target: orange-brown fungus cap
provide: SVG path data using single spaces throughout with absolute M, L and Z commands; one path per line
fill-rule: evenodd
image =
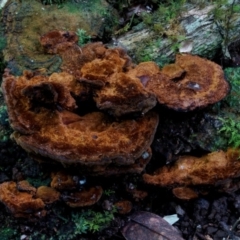
M 21 191 L 27 192 L 33 195 L 35 195 L 36 191 L 36 188 L 31 185 L 27 180 L 24 180 L 17 182 L 17 188 L 20 192 Z
M 113 175 L 118 175 L 126 173 L 139 173 L 139 174 L 144 170 L 146 166 L 149 162 L 152 156 L 152 152 L 150 146 L 141 156 L 141 157 L 136 159 L 134 163 L 130 165 L 113 165 L 115 164 L 105 165 L 93 166 L 85 167 L 85 173 L 90 173 L 95 176 L 100 175 L 108 176 Z
M 81 92 L 88 92 L 92 90 L 98 108 L 118 117 L 126 114 L 138 112 L 144 114 L 155 106 L 157 101 L 155 95 L 144 88 L 144 84 L 151 74 L 160 70 L 155 63 L 151 62 L 145 64 L 141 64 L 131 73 L 126 73 L 134 67 L 130 58 L 124 50 L 120 48 L 108 49 L 101 43 L 95 43 L 87 44 L 81 48 L 75 43 L 75 39 L 72 32 L 52 31 L 41 37 L 40 42 L 46 48 L 48 52 L 58 54 L 61 56 L 63 62 L 61 66 L 62 71 L 67 72 L 74 76 L 77 81 L 82 84 Z M 100 90 L 96 90 L 95 87 L 100 88 Z
M 40 42 L 47 52 L 52 53 L 56 53 L 55 50 L 58 45 L 64 43 L 74 44 L 77 43 L 78 39 L 78 38 L 75 32 L 69 31 L 63 31 L 55 30 L 50 32 L 49 32 L 40 37 Z
M 74 180 L 74 176 L 68 174 L 62 171 L 54 173 L 51 174 L 52 181 L 51 182 L 51 187 L 61 191 L 64 190 L 71 190 L 76 188 L 77 186 L 77 182 L 78 181 Z
M 80 82 L 84 82 L 88 83 L 93 86 L 104 86 L 107 82 L 109 76 L 116 72 L 120 72 L 124 71 L 129 67 L 131 66 L 131 61 L 127 54 L 122 52 L 121 49 L 116 48 L 118 49 L 107 49 L 104 54 L 101 58 L 97 58 L 83 65 L 80 71 L 81 75 L 79 79 Z
M 161 73 L 153 75 L 147 83 L 145 88 L 155 93 L 159 103 L 176 110 L 184 111 L 188 111 L 211 104 L 218 102 L 226 96 L 229 90 L 229 84 L 224 78 L 224 73 L 221 67 L 215 63 L 203 58 L 187 54 L 176 55 L 176 61 L 175 65 L 165 67 Z
M 40 213 L 45 206 L 44 202 L 39 198 L 33 198 L 33 195 L 26 192 L 22 192 L 18 191 L 16 182 L 5 182 L 1 184 L 0 185 L 0 201 L 5 204 L 5 205 L 15 217 L 29 217 L 36 214 L 41 217 L 41 214 L 36 213 Z
M 99 109 L 108 111 L 111 114 L 115 116 L 120 116 L 126 114 L 138 112 L 146 113 L 156 105 L 156 99 L 154 94 L 146 90 L 143 86 L 139 78 L 135 77 L 130 77 L 125 73 L 121 72 L 119 73 L 115 73 L 111 75 L 108 79 L 108 83 L 103 89 L 97 90 L 94 99 Z
M 54 30 L 54 31 L 49 32 L 40 37 L 40 42 L 41 44 L 44 48 L 46 52 L 53 54 L 57 54 L 61 56 L 62 62 L 61 67 L 62 71 L 64 71 L 74 75 L 78 75 L 78 69 L 79 65 L 83 65 L 84 60 L 82 58 L 82 52 L 81 48 L 77 45 L 78 38 L 75 32 Z
M 28 152 L 50 158 L 65 164 L 96 165 L 127 165 L 134 164 L 137 159 L 148 149 L 152 142 L 158 123 L 158 114 L 151 112 L 140 118 L 117 121 L 100 112 L 94 112 L 81 116 L 72 112 L 76 107 L 74 99 L 71 94 L 71 84 L 66 86 L 61 82 L 63 82 L 61 74 L 60 80 L 56 77 L 35 76 L 29 79 L 26 76 L 14 77 L 5 72 L 2 88 L 8 109 L 10 122 L 12 127 L 15 131 L 13 137 L 19 145 L 23 147 Z
M 62 71 L 64 71 L 74 75 L 75 76 L 79 76 L 80 72 L 79 71 L 82 66 L 87 62 L 91 61 L 98 57 L 102 57 L 104 54 L 106 49 L 101 42 L 91 44 L 87 44 L 82 48 L 77 45 L 78 38 L 76 33 L 68 31 L 61 31 L 55 30 L 50 32 L 49 32 L 44 35 L 40 38 L 40 43 L 48 53 L 60 55 L 62 59 L 62 63 L 61 67 Z
M 33 131 L 34 129 L 29 130 L 30 135 L 15 132 L 13 136 L 17 143 L 29 152 L 51 158 L 64 164 L 103 165 L 107 165 L 111 163 L 118 165 L 127 165 L 135 163 L 135 160 L 141 156 L 150 145 L 153 139 L 158 120 L 157 115 L 150 113 L 141 118 L 134 120 L 127 120 L 120 122 L 113 122 L 105 115 L 99 112 L 93 112 L 82 117 L 78 116 L 78 121 L 67 124 L 62 121 L 60 112 L 55 111 L 51 113 L 45 110 L 36 115 L 32 122 L 38 124 L 39 130 Z M 49 113 L 51 117 L 49 120 Z M 74 115 L 72 112 L 70 115 Z
M 46 186 L 41 186 L 37 189 L 36 196 L 36 197 L 42 199 L 44 203 L 49 204 L 50 204 L 58 200 L 59 200 L 60 196 L 60 193 L 56 190 L 53 188 Z
M 183 75 L 185 72 L 185 70 L 181 68 L 178 64 L 171 64 L 164 66 L 161 71 L 161 73 L 165 74 L 169 76 L 171 80 L 175 79 L 175 80 L 179 78 L 183 77 Z
M 127 214 L 131 212 L 132 208 L 132 203 L 130 201 L 126 200 L 122 200 L 122 201 L 117 202 L 113 205 L 117 208 L 118 213 L 123 214 Z
M 79 192 L 74 192 L 72 193 L 68 196 L 64 196 L 64 198 L 68 206 L 75 208 L 76 207 L 82 207 L 89 206 L 93 205 L 99 201 L 102 195 L 103 191 L 102 187 L 98 186 L 96 187 L 92 187 L 89 189 L 83 190 Z
M 188 200 L 193 199 L 198 197 L 198 195 L 195 191 L 190 188 L 186 187 L 176 187 L 178 188 L 174 188 L 172 191 L 175 196 L 180 199 L 184 200 Z
M 112 115 L 119 116 L 127 114 L 132 113 L 138 112 L 145 113 L 151 109 L 156 105 L 156 98 L 154 94 L 148 91 L 144 87 L 150 76 L 160 71 L 158 66 L 153 62 L 147 62 L 145 63 L 141 63 L 135 67 L 128 70 L 127 72 L 119 71 L 112 72 L 112 75 L 105 79 L 106 83 L 104 87 L 99 90 L 96 90 L 94 99 L 96 102 L 99 109 L 105 110 Z
M 132 196 L 135 201 L 141 201 L 145 199 L 148 195 L 148 192 L 142 190 L 134 189 L 127 189 L 128 192 L 131 193 Z
M 163 186 L 174 186 L 172 185 L 184 186 L 212 184 L 213 185 L 224 179 L 238 177 L 240 172 L 240 163 L 239 159 L 240 151 L 239 149 L 228 149 L 228 152 L 221 151 L 213 152 L 209 154 L 205 155 L 201 157 L 187 156 L 181 156 L 173 166 L 165 166 L 156 171 L 154 175 L 144 174 L 143 177 L 145 182 L 156 185 Z

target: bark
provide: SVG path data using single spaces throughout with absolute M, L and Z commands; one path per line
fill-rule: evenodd
M 217 6 L 213 5 L 209 5 L 202 9 L 194 5 L 187 4 L 186 7 L 187 11 L 181 14 L 178 20 L 179 26 L 184 30 L 184 40 L 175 36 L 176 39 L 173 42 L 173 36 L 165 34 L 161 35 L 157 35 L 149 28 L 145 27 L 140 30 L 133 30 L 126 34 L 115 39 L 114 45 L 116 45 L 124 48 L 135 58 L 137 62 L 149 60 L 156 61 L 159 65 L 163 65 L 167 62 L 173 61 L 176 52 L 191 52 L 192 54 L 196 54 L 209 59 L 213 59 L 221 48 L 226 59 L 230 57 L 227 47 L 234 41 L 240 38 L 240 11 L 231 15 L 231 19 L 224 21 L 217 21 L 213 14 L 213 9 Z M 240 4 L 240 0 L 235 1 L 229 1 L 229 5 L 221 6 L 224 8 L 231 7 L 231 2 L 236 5 Z M 166 26 L 165 30 L 168 34 L 170 27 Z

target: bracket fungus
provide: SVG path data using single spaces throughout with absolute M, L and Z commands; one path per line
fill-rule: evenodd
M 228 93 L 229 84 L 225 81 L 221 67 L 211 61 L 187 54 L 177 55 L 175 64 L 169 65 L 160 70 L 156 63 L 152 62 L 141 63 L 137 65 L 133 64 L 130 58 L 122 48 L 109 49 L 100 42 L 86 44 L 81 47 L 77 45 L 78 37 L 74 32 L 55 31 L 44 34 L 40 39 L 40 43 L 49 54 L 59 54 L 62 59 L 61 72 L 48 76 L 26 72 L 23 76 L 13 77 L 7 69 L 3 76 L 2 88 L 9 115 L 10 124 L 14 131 L 12 138 L 24 149 L 37 159 L 60 162 L 65 166 L 79 167 L 79 171 L 83 171 L 89 174 L 100 175 L 109 175 L 130 172 L 142 172 L 151 157 L 151 146 L 158 124 L 158 113 L 149 110 L 155 107 L 157 100 L 172 109 L 187 111 L 220 101 Z M 94 106 L 88 109 L 89 102 L 93 103 Z M 138 117 L 131 113 L 138 113 Z
M 88 83 L 88 84 L 100 88 L 94 89 L 94 99 L 98 108 L 118 117 L 126 114 L 138 112 L 146 113 L 156 105 L 156 99 L 154 94 L 145 89 L 140 80 L 133 73 L 129 74 L 132 70 L 133 67 L 129 58 L 123 50 L 118 48 L 116 49 L 107 49 L 102 59 L 96 59 L 83 65 L 80 71 L 82 76 L 77 81 Z
M 34 195 L 27 192 L 17 190 L 17 184 L 14 182 L 5 182 L 1 184 L 0 185 L 0 201 L 6 205 L 6 206 L 15 217 L 18 217 L 27 218 L 31 216 L 36 216 L 40 217 L 44 215 L 45 215 L 44 210 L 43 210 L 45 206 L 44 202 L 39 198 L 34 198 Z
M 147 174 L 142 175 L 146 183 L 155 185 L 163 187 L 177 187 L 177 189 L 173 191 L 178 198 L 179 195 L 183 199 L 185 194 L 190 198 L 189 190 L 183 188 L 199 185 L 217 185 L 221 184 L 223 180 L 239 177 L 240 167 L 240 160 L 239 162 L 240 150 L 238 149 L 232 149 L 230 148 L 225 152 L 221 150 L 204 155 L 202 157 L 186 156 L 182 156 L 171 166 L 164 166 L 156 171 L 153 175 Z M 197 196 L 191 192 L 191 193 L 192 198 Z
M 42 199 L 42 201 L 46 204 L 50 204 L 58 200 L 59 200 L 60 196 L 60 192 L 59 192 L 53 188 L 51 187 L 45 186 L 42 186 L 38 187 L 36 194 L 36 197 Z
M 84 207 L 93 205 L 99 201 L 102 195 L 103 191 L 102 187 L 98 186 L 94 187 L 92 187 L 88 189 L 84 189 L 78 192 L 73 192 L 69 195 L 67 195 L 63 197 L 66 202 L 66 204 L 73 208 L 80 207 Z
M 113 175 L 118 175 L 126 173 L 140 173 L 144 170 L 146 166 L 149 162 L 152 156 L 152 152 L 150 146 L 140 157 L 136 159 L 134 163 L 129 165 L 120 165 L 112 164 L 106 165 L 90 166 L 87 168 L 85 168 L 85 173 L 90 173 L 95 176 L 100 175 L 108 176 Z
M 124 215 L 130 213 L 133 207 L 131 202 L 127 200 L 122 200 L 117 202 L 113 205 L 117 208 L 118 213 Z
M 74 180 L 74 176 L 71 175 L 66 173 L 63 171 L 59 171 L 51 174 L 52 181 L 51 182 L 51 187 L 55 189 L 60 191 L 67 190 L 72 190 L 77 188 L 77 182 L 75 178 Z
M 121 116 L 127 114 L 133 113 L 140 112 L 144 114 L 154 107 L 156 104 L 156 99 L 153 93 L 148 92 L 143 86 L 138 78 L 129 77 L 127 74 L 120 72 L 122 73 L 116 73 L 110 76 L 107 86 L 101 89 L 96 91 L 96 95 L 94 98 L 99 109 L 105 110 L 112 115 L 117 116 Z
M 45 48 L 48 53 L 60 54 L 63 62 L 61 67 L 62 71 L 72 74 L 87 93 L 90 87 L 97 105 L 99 109 L 107 111 L 113 115 L 118 117 L 125 114 L 136 112 L 145 113 L 156 105 L 156 99 L 154 94 L 145 89 L 137 77 L 132 75 L 126 75 L 125 73 L 135 67 L 130 58 L 123 49 L 119 48 L 111 49 L 106 48 L 101 42 L 87 44 L 81 48 L 76 44 L 77 36 L 70 32 L 53 31 L 43 35 L 40 39 L 41 45 Z
M 77 77 L 79 82 L 87 83 L 91 86 L 99 88 L 93 90 L 94 94 L 94 99 L 98 108 L 118 117 L 126 114 L 138 112 L 146 113 L 156 105 L 156 99 L 154 94 L 145 89 L 138 77 L 133 75 L 137 73 L 137 71 L 133 71 L 133 66 L 130 59 L 122 49 L 118 48 L 114 49 L 106 49 L 105 54 L 100 58 L 94 60 L 83 65 L 80 71 L 80 78 Z
M 104 54 L 98 58 L 93 59 L 92 61 L 87 62 L 81 67 L 80 72 L 80 78 L 78 79 L 80 82 L 84 82 L 88 83 L 93 86 L 103 87 L 107 82 L 109 76 L 113 74 L 113 73 L 126 71 L 128 69 L 132 67 L 132 63 L 130 57 L 126 54 L 124 50 L 120 48 L 110 49 L 106 48 Z
M 54 30 L 52 31 L 47 33 L 42 36 L 41 36 L 40 40 L 41 44 L 46 50 L 47 52 L 52 53 L 58 53 L 56 52 L 60 45 L 63 44 L 68 43 L 69 45 L 73 45 L 77 43 L 78 39 L 78 38 L 75 32 L 69 31 L 65 32 L 65 31 Z
M 63 75 L 68 76 L 66 73 L 59 73 L 59 79 L 57 73 L 49 77 L 45 76 L 33 76 L 29 77 L 29 73 L 19 77 L 12 76 L 7 72 L 5 72 L 2 87 L 8 109 L 10 124 L 15 132 L 11 135 L 20 146 L 30 153 L 60 162 L 64 165 L 77 165 L 81 167 L 108 166 L 112 169 L 122 166 L 136 166 L 138 172 L 140 166 L 144 164 L 149 157 L 142 158 L 145 152 L 151 155 L 149 148 L 152 142 L 158 123 L 158 116 L 155 112 L 150 112 L 143 116 L 135 119 L 115 120 L 111 117 L 99 111 L 89 113 L 81 116 L 74 112 L 77 106 L 76 102 L 71 93 L 71 81 L 66 84 Z
M 146 88 L 155 93 L 159 103 L 175 110 L 186 111 L 190 111 L 199 108 L 205 107 L 210 104 L 216 103 L 225 97 L 229 91 L 229 85 L 224 77 L 224 73 L 221 67 L 215 63 L 206 59 L 196 56 L 188 54 L 178 54 L 176 57 L 176 62 L 163 68 L 161 72 L 152 76 L 146 83 Z
M 62 63 L 61 67 L 62 71 L 65 71 L 72 74 L 77 74 L 77 72 L 78 66 L 83 64 L 83 60 L 81 57 L 82 52 L 81 48 L 77 45 L 78 38 L 75 32 L 54 30 L 54 31 L 49 32 L 40 37 L 40 42 L 46 52 L 52 54 L 56 54 L 60 55 L 62 59 Z
M 18 182 L 17 183 L 17 190 L 20 191 L 29 193 L 33 195 L 35 195 L 37 190 L 37 189 L 30 184 L 27 180 L 23 180 Z

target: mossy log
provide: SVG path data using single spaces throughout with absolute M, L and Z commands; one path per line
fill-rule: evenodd
M 236 1 L 228 1 L 228 4 L 219 6 L 219 3 L 212 4 L 202 7 L 196 4 L 186 4 L 183 8 L 185 10 L 177 15 L 177 19 L 172 20 L 171 23 L 162 27 L 161 31 L 157 33 L 151 26 L 141 26 L 132 30 L 124 35 L 120 36 L 114 40 L 114 45 L 117 45 L 126 49 L 131 56 L 135 57 L 137 62 L 153 60 L 155 61 L 161 66 L 174 60 L 176 52 L 190 52 L 209 59 L 213 59 L 221 48 L 222 50 L 224 58 L 229 58 L 230 56 L 226 48 L 234 41 L 240 38 L 240 8 L 238 11 L 240 0 Z M 216 8 L 218 8 L 220 16 L 216 14 Z M 231 7 L 237 7 L 234 9 Z
M 2 19 L 1 23 L 4 30 L 6 46 L 1 47 L 3 44 L 1 40 L 1 28 L 0 31 L 0 50 L 3 50 L 4 59 L 7 63 L 7 66 L 14 75 L 21 75 L 23 70 L 27 69 L 33 71 L 37 70 L 49 74 L 58 71 L 62 63 L 62 59 L 56 55 L 52 56 L 44 52 L 39 41 L 40 37 L 46 33 L 53 30 L 72 31 L 84 30 L 87 36 L 94 38 L 97 37 L 102 37 L 102 34 L 110 34 L 116 28 L 116 19 L 118 19 L 118 14 L 105 0 L 83 1 L 78 3 L 74 1 L 65 1 L 61 8 L 57 4 L 47 5 L 42 4 L 40 0 L 26 0 L 22 1 L 16 0 L 9 0 L 2 10 L 1 15 Z

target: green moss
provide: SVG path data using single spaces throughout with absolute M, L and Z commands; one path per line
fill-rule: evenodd
M 214 1 L 215 7 L 209 14 L 213 14 L 214 20 L 220 32 L 223 37 L 223 43 L 222 41 L 224 55 L 227 56 L 229 41 L 231 41 L 232 36 L 232 29 L 235 29 L 235 25 L 237 21 L 235 21 L 235 17 L 239 18 L 240 10 L 240 6 L 238 1 L 234 0 L 235 1 L 221 0 L 217 0 L 219 1 Z
M 213 110 L 217 115 L 218 122 L 217 127 L 212 127 L 212 132 L 209 139 L 209 145 L 211 145 L 213 151 L 220 149 L 226 150 L 229 147 L 240 147 L 240 88 L 240 67 L 236 68 L 226 68 L 224 71 L 225 75 L 231 86 L 230 91 L 226 98 L 221 101 L 213 106 Z M 202 143 L 206 145 L 206 142 Z
M 83 19 L 85 19 L 86 23 L 90 22 L 91 26 L 85 28 L 83 24 L 81 24 L 80 28 L 85 30 L 86 32 L 86 36 L 88 36 L 92 34 L 92 29 L 96 28 L 96 26 L 100 26 L 97 35 L 99 37 L 103 37 L 103 33 L 105 38 L 111 35 L 116 29 L 118 25 L 118 14 L 106 1 L 102 0 L 92 0 L 90 1 L 81 1 L 80 3 L 76 3 L 69 1 L 68 1 L 64 4 L 64 8 L 66 8 L 69 13 L 75 14 L 77 13 L 81 15 Z M 91 17 L 91 20 L 88 18 Z
M 198 142 L 202 149 L 206 149 L 212 152 L 220 149 L 225 150 L 229 147 L 240 147 L 240 84 L 240 67 L 233 68 L 227 68 L 224 70 L 225 76 L 231 86 L 229 94 L 221 101 L 213 105 L 213 106 L 208 116 L 206 116 L 205 128 L 196 133 L 192 134 L 190 138 L 192 142 Z
M 97 212 L 92 210 L 82 211 L 81 213 L 77 213 L 72 215 L 72 220 L 75 224 L 75 230 L 74 234 L 78 235 L 89 232 L 94 233 L 98 232 L 107 227 L 111 222 L 114 218 L 114 215 L 115 209 L 111 210 L 113 211 L 109 211 Z
M 158 34 L 166 34 L 167 27 L 170 27 L 178 25 L 178 21 L 181 14 L 184 10 L 184 5 L 186 2 L 186 0 L 182 0 L 176 1 L 170 0 L 172 1 L 167 1 L 165 2 L 159 1 L 159 6 L 157 10 L 155 12 L 151 13 L 147 13 L 143 14 L 143 22 Z
M 240 67 L 236 68 L 226 68 L 224 71 L 225 75 L 231 86 L 231 89 L 227 97 L 218 104 L 222 104 L 221 105 L 218 110 L 220 110 L 220 115 L 219 119 L 221 124 L 218 130 L 219 137 L 222 139 L 222 143 L 225 143 L 225 148 L 230 147 L 240 147 L 240 114 L 239 116 L 240 110 Z
M 91 36 L 87 35 L 86 31 L 83 29 L 77 29 L 77 32 L 76 33 L 79 39 L 78 41 L 78 45 L 80 46 L 85 44 L 89 42 L 91 38 Z
M 7 108 L 4 104 L 3 106 L 0 106 L 0 125 L 1 125 L 5 126 L 9 124 L 8 117 Z
M 240 67 L 236 67 L 238 68 L 226 68 L 224 72 L 226 77 L 229 82 L 231 86 L 231 89 L 229 95 L 225 98 L 224 102 L 231 108 L 231 110 L 237 113 L 240 113 Z
M 172 58 L 167 55 L 162 54 L 158 54 L 159 50 L 164 48 L 164 43 L 161 38 L 156 38 L 158 39 L 149 39 L 141 42 L 135 50 L 134 48 L 134 52 L 129 54 L 133 54 L 136 61 L 136 62 L 155 61 L 158 65 L 159 66 L 161 67 L 169 63 L 173 60 L 173 56 Z
M 88 236 L 89 238 L 90 233 L 93 237 L 95 233 L 96 233 L 103 230 L 105 228 L 109 227 L 114 218 L 114 214 L 116 211 L 115 207 L 110 211 L 96 211 L 88 209 L 89 210 L 72 211 L 71 214 L 70 218 L 66 221 L 65 222 L 59 230 L 58 235 L 56 239 L 61 240 L 69 239 L 70 240 L 75 239 L 79 239 L 80 236 Z
M 50 184 L 51 180 L 50 178 L 43 178 L 43 176 L 42 176 L 43 174 L 40 174 L 39 178 L 35 178 L 29 177 L 26 179 L 31 185 L 37 188 L 41 186 L 48 186 Z
M 17 231 L 15 229 L 8 227 L 2 227 L 4 228 L 0 228 L 0 236 L 1 240 L 6 240 L 15 239 Z
M 42 3 L 45 5 L 49 5 L 56 4 L 60 5 L 64 3 L 66 1 L 64 0 L 42 0 Z
M 0 36 L 0 51 L 1 51 L 6 47 L 7 43 L 6 38 L 4 36 Z
M 219 131 L 218 132 L 226 139 L 228 147 L 232 147 L 236 148 L 240 147 L 240 123 L 239 118 L 235 118 L 227 117 L 227 116 L 224 118 L 219 118 L 222 123 L 222 125 Z
M 107 189 L 104 191 L 104 195 L 109 197 L 110 196 L 114 194 L 115 194 L 115 190 Z
M 0 144 L 6 143 L 6 142 L 10 141 L 10 135 L 12 131 L 10 128 L 10 127 L 8 119 L 7 107 L 4 105 L 0 105 Z

